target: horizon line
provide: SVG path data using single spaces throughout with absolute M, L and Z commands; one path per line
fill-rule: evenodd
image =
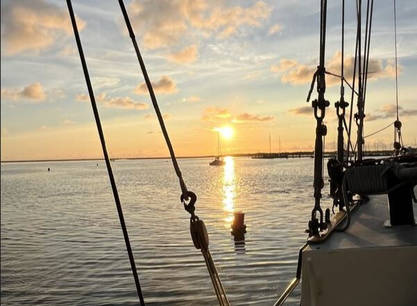
M 0 163 L 14 163 L 37 162 L 49 162 L 72 161 L 100 161 L 104 160 L 104 156 L 99 158 L 71 158 L 49 159 L 44 159 L 22 160 L 0 160 Z M 236 157 L 240 157 L 260 155 L 289 154 L 289 155 L 298 154 L 306 155 L 307 154 L 314 154 L 314 151 L 289 151 L 285 152 L 267 152 L 247 153 L 243 153 L 223 154 L 219 156 L 223 157 L 230 156 Z M 159 159 L 171 159 L 171 156 L 154 156 L 150 157 L 113 157 L 109 160 L 136 160 Z M 178 156 L 175 158 L 180 159 L 206 158 L 214 157 L 218 155 L 211 154 L 209 155 L 204 155 L 182 156 Z M 385 153 L 392 152 L 392 150 L 371 150 L 365 152 L 376 152 Z M 333 150 L 331 151 L 327 151 L 322 153 L 331 154 L 336 154 L 337 151 Z

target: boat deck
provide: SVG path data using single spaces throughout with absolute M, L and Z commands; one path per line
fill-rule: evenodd
M 302 292 L 301 305 L 417 305 L 417 232 L 417 226 L 408 225 L 391 227 L 383 226 L 389 218 L 387 195 L 371 196 L 370 201 L 360 206 L 352 213 L 351 224 L 345 232 L 335 232 L 323 243 L 310 245 L 303 251 L 302 266 Z M 415 219 L 417 221 L 417 205 L 413 204 Z
M 308 246 L 312 250 L 317 249 L 326 250 L 330 250 L 377 247 L 393 247 L 417 245 L 417 226 L 403 226 L 387 227 L 383 225 L 389 218 L 388 202 L 387 195 L 379 195 L 377 196 L 371 196 L 370 201 L 357 208 L 352 214 L 351 223 L 347 230 L 343 233 L 335 232 L 324 243 Z M 417 220 L 417 205 L 414 203 L 414 212 L 415 220 Z

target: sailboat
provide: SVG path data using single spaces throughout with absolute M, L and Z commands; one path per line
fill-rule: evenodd
M 314 203 L 307 229 L 308 237 L 306 244 L 300 249 L 296 275 L 275 304 L 281 306 L 302 278 L 301 305 L 417 305 L 417 294 L 415 290 L 417 282 L 417 236 L 416 217 L 412 204 L 417 201 L 413 190 L 417 184 L 417 155 L 407 154 L 401 136 L 401 125 L 398 112 L 398 93 L 396 27 L 396 0 L 394 0 L 394 17 L 397 119 L 389 126 L 394 125 L 393 155 L 389 158 L 371 159 L 364 159 L 364 145 L 366 136 L 363 135 L 365 114 L 365 107 L 373 9 L 373 0 L 368 0 L 366 5 L 366 15 L 365 36 L 362 32 L 362 0 L 357 1 L 355 14 L 357 19 L 356 41 L 353 78 L 350 84 L 344 76 L 344 22 L 345 8 L 342 0 L 341 67 L 340 75 L 325 69 L 326 30 L 327 0 L 321 0 L 320 25 L 320 50 L 319 64 L 313 78 L 307 101 L 309 100 L 316 83 L 318 98 L 312 101 L 316 123 L 316 133 L 314 163 Z M 329 208 L 324 210 L 321 206 L 322 190 L 324 185 L 323 174 L 323 139 L 327 132 L 324 120 L 327 108 L 331 104 L 325 99 L 326 83 L 326 75 L 340 78 L 340 99 L 335 104 L 338 121 L 337 157 L 329 159 L 327 166 L 330 179 L 330 195 L 333 199 L 333 216 Z M 349 104 L 344 98 L 344 84 L 351 88 L 349 125 L 345 122 L 345 111 Z M 356 100 L 357 111 L 354 116 L 357 127 L 356 144 L 352 145 L 352 124 L 353 105 Z M 347 134 L 346 143 L 343 137 Z
M 351 85 L 344 76 L 344 0 L 342 0 L 342 55 L 340 76 L 325 70 L 327 0 L 320 0 L 320 57 L 307 100 L 308 102 L 316 83 L 318 96 L 312 103 L 316 125 L 316 133 L 314 159 L 314 203 L 307 226 L 308 240 L 300 249 L 295 277 L 273 305 L 282 305 L 302 279 L 301 305 L 417 305 L 417 263 L 417 232 L 413 204 L 416 200 L 413 189 L 417 184 L 417 155 L 407 154 L 403 147 L 401 135 L 401 124 L 397 111 L 397 119 L 393 124 L 395 129 L 394 152 L 393 157 L 382 159 L 364 159 L 364 141 L 363 130 L 372 21 L 373 0 L 367 0 L 366 15 L 365 40 L 362 45 L 362 0 L 356 2 L 357 27 L 354 72 Z M 181 191 L 180 199 L 186 212 L 190 214 L 190 232 L 193 244 L 202 253 L 219 305 L 230 305 L 209 249 L 208 233 L 203 221 L 196 213 L 197 195 L 187 188 L 181 172 L 138 46 L 123 1 L 118 0 L 160 125 L 166 142 Z M 322 190 L 324 185 L 323 172 L 323 137 L 328 133 L 324 121 L 326 110 L 331 104 L 325 98 L 326 84 L 325 79 L 328 74 L 341 78 L 341 98 L 335 105 L 338 121 L 338 145 L 337 158 L 329 160 L 327 167 L 330 179 L 330 194 L 333 199 L 334 213 L 328 208 L 324 210 L 321 206 Z M 123 233 L 140 304 L 145 305 L 119 197 L 106 147 L 92 87 L 72 7 L 71 0 L 67 2 L 100 139 Z M 355 147 L 351 136 L 353 105 L 356 100 L 358 108 L 355 118 L 357 126 L 357 138 Z M 344 99 L 344 84 L 351 88 L 350 112 L 349 125 L 345 119 L 345 111 L 349 104 Z M 218 156 L 210 165 L 224 164 L 220 157 L 220 141 L 218 137 Z M 345 132 L 347 136 L 347 149 L 345 155 Z
M 225 161 L 222 159 L 221 154 L 220 137 L 220 132 L 217 132 L 217 143 L 218 141 L 217 155 L 213 161 L 208 164 L 211 166 L 221 166 L 225 165 Z

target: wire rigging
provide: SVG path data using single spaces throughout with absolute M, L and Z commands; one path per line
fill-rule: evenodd
M 395 79 L 396 99 L 396 110 L 397 120 L 399 120 L 399 105 L 398 82 L 398 63 L 397 44 L 397 27 L 396 0 L 393 1 L 394 7 L 394 32 L 395 52 Z
M 197 197 L 193 192 L 188 190 L 183 179 L 169 136 L 162 117 L 155 94 L 136 40 L 134 32 L 130 22 L 128 14 L 124 4 L 123 0 L 118 0 L 126 25 L 127 29 L 136 53 L 139 64 L 147 86 L 154 109 L 158 118 L 159 123 L 169 150 L 173 166 L 179 181 L 182 194 L 181 195 L 180 199 L 183 204 L 185 209 L 190 215 L 190 231 L 194 246 L 198 249 L 200 249 L 205 261 L 216 295 L 219 305 L 224 305 L 228 306 L 229 302 L 219 276 L 212 257 L 208 248 L 209 242 L 207 230 L 202 220 L 199 219 L 197 215 L 195 215 L 195 204 Z
M 136 289 L 140 304 L 141 306 L 145 305 L 135 262 L 126 226 L 115 180 L 113 174 L 108 153 L 106 147 L 104 135 L 92 87 L 86 62 L 84 55 L 76 21 L 73 10 L 71 0 L 66 0 L 70 17 L 82 66 L 94 115 L 100 140 L 108 174 L 111 185 L 114 198 L 126 246 L 133 276 L 135 281 Z
M 395 122 L 391 122 L 391 123 L 384 127 L 365 136 L 363 137 L 366 138 L 367 138 L 375 135 L 385 130 L 395 124 L 393 123 Z

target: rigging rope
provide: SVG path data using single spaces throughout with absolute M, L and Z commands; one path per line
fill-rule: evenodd
M 394 7 L 394 31 L 395 51 L 395 78 L 396 98 L 396 110 L 397 120 L 399 120 L 399 108 L 398 89 L 398 64 L 397 45 L 397 27 L 396 8 L 396 0 L 393 1 Z
M 70 17 L 80 57 L 85 78 L 92 107 L 97 127 L 108 174 L 110 181 L 117 210 L 127 250 L 132 272 L 135 282 L 137 294 L 139 299 L 140 305 L 145 305 L 144 299 L 142 293 L 136 266 L 126 226 L 115 180 L 113 174 L 105 142 L 104 134 L 102 128 L 100 119 L 89 74 L 80 39 L 76 21 L 73 10 L 71 0 L 66 0 Z
M 343 163 L 344 157 L 344 128 L 343 124 L 345 121 L 345 112 L 346 108 L 349 104 L 345 101 L 344 96 L 344 21 L 345 13 L 344 15 L 345 6 L 345 2 L 346 1 L 342 0 L 342 10 L 341 15 L 342 19 L 341 48 L 341 65 L 340 88 L 340 97 L 339 101 L 335 103 L 337 118 L 338 116 L 338 124 L 337 147 L 337 158 L 340 163 Z M 349 146 L 349 141 L 347 145 Z
M 358 160 L 361 161 L 363 156 L 363 143 L 364 145 L 363 136 L 363 120 L 365 115 L 364 112 L 363 87 L 362 52 L 362 28 L 361 30 L 362 22 L 362 0 L 357 0 L 358 10 L 358 23 L 357 27 L 358 33 L 358 55 L 359 53 L 358 60 L 358 89 L 359 95 L 357 101 L 357 107 L 358 111 L 355 115 L 355 120 L 358 127 L 357 132 L 357 140 Z
M 353 112 L 353 108 L 355 93 L 359 96 L 359 93 L 356 93 L 355 89 L 356 77 L 357 66 L 358 48 L 358 42 L 360 35 L 359 31 L 357 31 L 356 36 L 355 49 L 354 66 L 352 79 L 352 83 L 351 90 L 352 90 L 351 97 L 350 106 L 349 121 L 348 138 L 348 142 L 352 142 L 351 139 Z M 350 148 L 348 145 L 347 152 L 346 161 L 348 161 L 350 156 Z M 357 15 L 358 13 L 358 2 L 356 1 Z M 356 156 L 355 150 L 352 150 L 355 155 Z M 356 149 L 356 145 L 355 143 L 355 147 Z
M 393 1 L 394 7 L 394 31 L 395 53 L 395 79 L 396 101 L 396 120 L 394 124 L 394 155 L 399 155 L 401 150 L 404 146 L 402 138 L 401 130 L 402 124 L 400 120 L 399 119 L 399 104 L 398 81 L 398 65 L 397 42 L 397 29 L 396 6 L 396 0 Z
M 172 163 L 179 181 L 180 187 L 183 195 L 187 200 L 189 191 L 188 191 L 182 176 L 182 174 L 178 165 L 174 150 L 171 143 L 159 106 L 157 102 L 155 94 L 150 80 L 142 57 L 139 50 L 135 37 L 134 33 L 129 20 L 127 12 L 124 5 L 123 0 L 119 0 L 119 2 L 126 24 L 129 34 L 132 40 L 141 69 L 149 92 L 152 103 L 160 125 L 165 141 L 169 150 L 170 155 Z
M 153 106 L 158 118 L 159 123 L 169 150 L 173 166 L 179 181 L 182 194 L 181 195 L 180 199 L 183 204 L 186 211 L 190 213 L 190 231 L 194 245 L 198 249 L 200 249 L 204 258 L 217 298 L 220 305 L 229 305 L 225 290 L 222 284 L 208 247 L 209 242 L 206 228 L 202 220 L 199 219 L 195 214 L 195 204 L 197 197 L 193 192 L 188 190 L 183 179 L 168 133 L 163 120 L 154 91 L 136 40 L 123 0 L 118 0 L 122 13 L 140 65 L 150 96 Z
M 391 126 L 394 125 L 395 122 L 391 122 L 390 124 L 380 129 L 369 134 L 363 137 L 366 138 L 367 138 L 375 135 L 385 130 Z
M 322 196 L 321 191 L 324 185 L 323 174 L 323 138 L 327 133 L 327 128 L 323 121 L 325 117 L 325 113 L 326 109 L 329 105 L 329 101 L 326 100 L 324 95 L 326 90 L 325 75 L 325 49 L 326 29 L 327 7 L 327 0 L 321 0 L 320 25 L 320 42 L 319 63 L 317 70 L 314 74 L 310 89 L 307 98 L 307 102 L 309 102 L 315 83 L 317 83 L 318 98 L 311 103 L 314 110 L 314 116 L 316 120 L 316 131 L 314 157 L 314 193 L 315 203 L 311 213 L 311 218 L 308 225 L 309 229 L 309 236 L 316 235 L 320 232 L 318 231 L 325 229 L 327 225 L 324 221 L 324 216 L 323 211 L 320 205 L 320 201 Z M 315 216 L 319 212 L 319 219 Z
M 369 63 L 370 47 L 371 38 L 372 28 L 373 10 L 373 6 L 374 0 L 371 0 L 369 18 L 369 24 L 368 31 L 369 31 L 368 35 L 366 61 L 366 71 L 364 89 L 364 102 L 366 99 L 367 86 L 368 74 Z M 368 9 L 369 7 L 369 0 L 368 2 Z

